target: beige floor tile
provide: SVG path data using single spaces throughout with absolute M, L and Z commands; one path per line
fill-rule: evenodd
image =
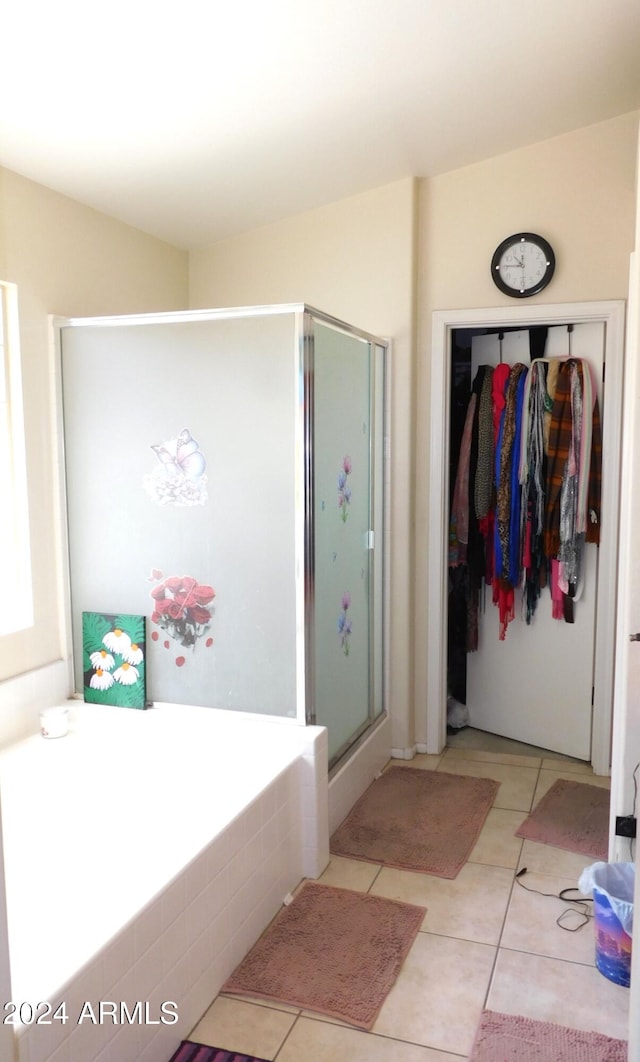
M 519 1014 L 539 1020 L 552 1022 L 579 1029 L 596 1031 L 612 1037 L 628 1039 L 628 1025 L 629 990 L 609 982 L 595 967 L 504 949 L 500 949 L 486 1008 L 506 1013 Z
M 278 1056 L 278 1062 L 335 1062 L 339 1059 L 349 1062 L 461 1062 L 459 1055 L 452 1055 L 413 1044 L 390 1039 L 347 1027 L 301 1017 L 296 1023 Z
M 562 759 L 567 759 L 561 754 L 557 754 L 541 748 L 499 735 L 481 731 L 471 727 L 467 727 L 447 736 L 447 746 L 454 748 L 468 748 L 537 757 L 550 757 Z
M 542 760 L 542 769 L 556 771 L 561 770 L 569 772 L 572 774 L 584 774 L 593 776 L 593 770 L 591 764 L 584 761 L 574 760 L 567 758 L 558 758 L 549 757 Z
M 501 947 L 568 960 L 589 965 L 595 964 L 595 937 L 593 919 L 583 925 L 583 911 L 593 915 L 593 903 L 587 902 L 582 909 L 557 898 L 558 893 L 565 889 L 575 889 L 577 883 L 571 879 L 527 872 L 514 886 L 500 943 Z M 568 929 L 563 929 L 557 923 L 559 916 Z M 553 894 L 543 896 L 538 893 Z
M 540 768 L 542 761 L 540 757 L 495 751 L 475 749 L 455 748 L 450 748 L 445 751 L 442 769 L 447 770 L 450 762 L 459 759 L 475 760 L 479 762 L 489 762 L 500 763 L 508 765 L 535 768 Z
M 448 772 L 466 776 L 492 778 L 501 783 L 493 806 L 510 810 L 529 811 L 539 772 L 537 768 L 527 767 L 518 767 L 506 764 L 488 763 L 472 760 L 459 759 L 449 765 Z M 446 768 L 442 765 L 438 769 L 441 773 Z
M 469 856 L 469 862 L 505 867 L 513 869 L 517 867 L 523 842 L 521 838 L 515 836 L 515 832 L 523 820 L 523 814 L 519 811 L 511 811 L 499 808 L 491 808 L 477 841 Z
M 234 1002 L 240 1001 L 248 1003 L 252 1006 L 265 1007 L 268 1009 L 280 1011 L 296 1016 L 303 1012 L 300 1007 L 284 1003 L 279 1001 L 255 998 L 248 995 L 239 994 L 227 995 L 221 992 L 218 998 L 227 999 Z
M 444 754 L 442 754 L 416 754 L 411 760 L 397 759 L 392 759 L 386 768 L 396 766 L 430 770 L 436 770 L 443 758 Z
M 535 807 L 540 800 L 549 790 L 555 781 L 559 779 L 563 779 L 571 781 L 577 781 L 603 788 L 610 789 L 610 778 L 585 772 L 581 773 L 579 778 L 576 777 L 576 773 L 563 768 L 551 770 L 545 769 L 541 770 L 535 792 L 532 806 Z
M 575 886 L 584 868 L 595 861 L 590 857 L 558 848 L 528 840 L 524 840 L 518 866 L 518 870 L 524 867 L 530 872 L 561 876 L 572 880 Z
M 189 1036 L 193 1041 L 239 1053 L 254 1054 L 267 1059 L 273 1059 L 296 1020 L 297 1014 L 224 997 L 218 997 Z
M 497 949 L 488 945 L 438 936 L 420 932 L 417 937 L 397 980 L 385 1002 L 373 1027 L 374 1033 L 465 1056 L 469 1053 L 483 1005 Z
M 328 866 L 318 880 L 323 884 L 350 889 L 361 892 L 367 892 L 380 870 L 380 865 L 343 857 L 332 854 Z
M 466 863 L 454 880 L 446 879 L 426 874 L 408 872 L 391 868 L 383 868 L 371 889 L 372 894 L 404 902 L 424 906 L 428 909 L 421 927 L 423 931 L 488 944 L 498 944 L 513 881 L 513 871 L 505 868 Z

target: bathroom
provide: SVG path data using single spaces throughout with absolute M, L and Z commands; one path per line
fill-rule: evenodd
M 32 527 L 36 625 L 28 638 L 9 639 L 1 660 L 0 723 L 5 743 L 36 729 L 40 707 L 64 699 L 68 692 L 68 647 L 63 642 L 65 598 L 60 589 L 61 543 L 56 532 L 62 501 L 54 486 L 60 426 L 50 383 L 56 356 L 50 342 L 49 314 L 72 317 L 138 313 L 304 301 L 393 342 L 389 360 L 390 444 L 389 539 L 391 587 L 389 606 L 388 701 L 391 709 L 384 749 L 372 759 L 393 755 L 409 759 L 415 750 L 426 751 L 426 711 L 428 587 L 427 583 L 429 351 L 432 310 L 446 306 L 495 305 L 498 299 L 483 262 L 503 231 L 511 231 L 517 207 L 505 194 L 515 168 L 542 225 L 551 225 L 569 247 L 585 225 L 584 210 L 570 193 L 571 181 L 592 182 L 591 202 L 616 202 L 616 212 L 588 217 L 592 242 L 581 251 L 579 266 L 570 255 L 554 283 L 553 298 L 559 302 L 601 297 L 626 298 L 635 209 L 633 177 L 637 120 L 630 114 L 451 175 L 425 180 L 403 179 L 220 244 L 188 254 L 93 211 L 9 171 L 2 171 L 0 274 L 18 284 L 29 485 L 35 518 Z M 441 263 L 465 218 L 472 234 L 479 265 L 461 289 Z M 353 800 L 367 782 L 339 772 L 332 781 Z M 597 236 L 606 234 L 610 251 L 606 266 L 600 262 Z M 551 176 L 542 188 L 531 174 L 540 166 Z M 585 261 L 589 263 L 589 283 L 584 280 Z M 598 160 L 608 158 L 606 173 Z

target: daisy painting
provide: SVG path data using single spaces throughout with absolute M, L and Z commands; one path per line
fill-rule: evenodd
M 146 667 L 145 616 L 139 615 L 82 612 L 83 636 L 84 700 L 88 702 L 143 709 L 146 705 Z

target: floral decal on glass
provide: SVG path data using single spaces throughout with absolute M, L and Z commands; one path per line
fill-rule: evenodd
M 83 647 L 84 699 L 88 702 L 143 709 L 146 705 L 146 672 L 145 617 L 141 615 L 111 614 L 83 612 Z
M 345 656 L 349 656 L 350 646 L 350 638 L 352 631 L 352 625 L 351 621 L 348 617 L 348 613 L 351 603 L 351 596 L 349 592 L 345 592 L 342 596 L 341 605 L 342 610 L 339 616 L 337 624 L 341 647 Z
M 159 629 L 153 631 L 151 636 L 153 641 L 160 641 L 160 630 L 168 636 L 163 642 L 164 648 L 169 649 L 171 644 L 169 639 L 188 649 L 194 650 L 198 641 L 205 638 L 205 646 L 210 647 L 213 643 L 213 638 L 209 635 L 212 618 L 212 610 L 210 606 L 215 596 L 215 591 L 210 585 L 200 584 L 192 576 L 172 576 L 165 578 L 160 570 L 153 569 L 149 580 L 159 582 L 151 591 L 153 602 L 153 612 L 150 621 Z M 180 667 L 186 663 L 185 655 L 177 655 L 175 664 Z
M 351 459 L 349 455 L 345 455 L 343 459 L 342 466 L 338 474 L 337 480 L 338 498 L 338 505 L 343 523 L 346 523 L 348 515 L 348 510 L 351 500 L 351 491 L 347 481 L 352 469 Z
M 146 491 L 155 502 L 161 505 L 172 505 L 178 507 L 189 507 L 197 505 L 204 505 L 208 498 L 207 489 L 206 461 L 189 429 L 184 427 L 176 437 L 159 444 L 152 444 L 151 448 L 156 455 L 157 463 L 153 471 L 145 477 L 144 484 Z

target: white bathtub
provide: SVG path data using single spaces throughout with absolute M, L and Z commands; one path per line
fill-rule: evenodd
M 328 860 L 327 759 L 326 730 L 278 720 L 190 706 L 162 704 L 143 712 L 70 702 L 71 732 L 55 741 L 33 736 L 0 751 L 0 782 L 12 997 L 14 1004 L 27 1003 L 16 1031 L 20 1062 L 165 1062 L 301 878 L 319 876 Z

